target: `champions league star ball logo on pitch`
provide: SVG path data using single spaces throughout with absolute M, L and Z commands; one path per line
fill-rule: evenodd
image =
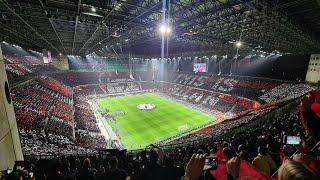
M 138 104 L 137 107 L 139 110 L 151 110 L 155 108 L 156 106 L 153 104 Z

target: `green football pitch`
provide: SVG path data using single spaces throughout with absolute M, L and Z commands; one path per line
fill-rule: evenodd
M 215 118 L 211 116 L 195 110 L 186 106 L 153 93 L 144 93 L 144 94 L 121 96 L 96 99 L 102 109 L 108 109 L 114 116 L 116 120 L 106 119 L 103 123 L 108 123 L 119 135 L 122 143 L 126 149 L 138 149 L 143 148 L 153 143 L 169 138 L 185 131 L 194 129 L 200 126 L 215 120 Z M 145 104 L 143 103 L 153 104 L 157 107 L 151 110 L 141 110 L 137 108 L 137 104 Z

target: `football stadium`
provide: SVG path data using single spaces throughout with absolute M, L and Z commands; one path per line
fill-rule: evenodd
M 267 180 L 320 180 L 320 0 L 0 0 L 0 180 L 198 180 L 234 180 L 238 179 Z

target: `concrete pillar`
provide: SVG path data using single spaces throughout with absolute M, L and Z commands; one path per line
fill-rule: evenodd
M 23 160 L 23 156 L 18 131 L 17 125 L 14 112 L 13 103 L 11 99 L 7 77 L 3 58 L 1 48 L 0 46 L 0 170 L 12 169 L 15 161 L 19 160 Z

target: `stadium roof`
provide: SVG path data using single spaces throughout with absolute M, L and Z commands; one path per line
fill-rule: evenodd
M 160 54 L 160 44 L 161 39 L 157 29 L 161 20 L 162 1 L 157 0 L 0 0 L 0 39 L 34 50 L 48 49 L 56 53 L 83 55 L 94 52 L 112 51 L 112 47 L 117 46 L 125 53 L 142 54 Z M 320 0 L 206 0 L 169 0 L 169 7 L 170 21 L 173 31 L 169 39 L 170 53 L 197 51 L 213 51 L 217 54 L 226 54 L 235 51 L 234 43 L 239 40 L 240 36 L 244 45 L 241 49 L 241 53 L 261 46 L 266 51 L 277 51 L 291 53 L 310 53 L 319 52 L 320 46 Z

